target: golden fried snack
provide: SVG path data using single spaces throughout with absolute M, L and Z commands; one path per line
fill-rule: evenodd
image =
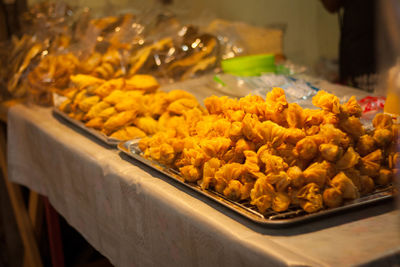
M 110 137 L 120 140 L 124 141 L 127 140 L 131 140 L 133 139 L 145 137 L 146 135 L 145 133 L 136 127 L 132 126 L 127 126 L 111 134 Z
M 215 181 L 216 179 L 215 189 L 217 192 L 222 193 L 225 188 L 230 180 L 237 180 L 245 171 L 245 170 L 242 164 L 236 163 L 229 163 L 231 164 L 226 164 L 221 167 L 215 174 Z
M 392 180 L 393 174 L 391 170 L 382 168 L 382 169 L 379 170 L 379 176 L 376 177 L 375 180 L 374 180 L 377 185 L 381 185 L 383 186 L 389 184 Z
M 286 211 L 289 207 L 291 200 L 288 194 L 284 192 L 277 192 L 274 197 L 272 203 L 272 209 L 277 212 L 281 212 Z
M 322 90 L 320 90 L 312 99 L 312 103 L 317 107 L 319 107 L 324 110 L 330 112 L 334 114 L 339 114 L 340 112 L 340 103 L 338 97 L 334 95 L 328 93 Z
M 200 106 L 196 99 L 191 99 L 183 98 L 175 101 L 170 104 L 167 109 L 170 113 L 181 115 L 188 111 L 189 110 Z
M 290 179 L 291 185 L 294 187 L 299 188 L 303 186 L 305 181 L 305 179 L 302 171 L 298 166 L 294 166 L 289 168 L 288 167 L 287 174 Z
M 353 183 L 351 179 L 346 176 L 343 172 L 341 172 L 335 176 L 331 181 L 331 185 L 336 188 L 340 192 L 341 192 L 343 198 L 346 199 L 355 199 L 359 197 L 359 193 L 357 188 Z
M 92 106 L 86 115 L 85 115 L 84 119 L 86 120 L 90 120 L 96 117 L 99 117 L 99 114 L 104 110 L 110 107 L 111 106 L 107 103 L 102 101 Z
M 357 152 L 362 156 L 364 156 L 370 153 L 376 149 L 375 144 L 374 138 L 369 135 L 364 135 L 360 137 L 357 143 Z
M 360 159 L 360 155 L 356 152 L 354 151 L 353 147 L 349 147 L 349 148 L 342 157 L 338 160 L 336 164 L 336 168 L 340 170 L 348 169 L 353 167 L 358 163 Z
M 98 115 L 98 117 L 105 121 L 109 119 L 111 117 L 117 114 L 117 112 L 115 108 L 114 107 L 111 107 L 107 108 L 101 111 Z
M 126 112 L 117 113 L 117 114 L 110 117 L 104 124 L 103 132 L 107 135 L 108 135 L 120 128 L 128 124 L 134 120 L 136 116 L 136 112 L 134 111 L 124 111 Z
M 195 182 L 201 178 L 201 173 L 199 170 L 199 169 L 192 165 L 188 165 L 183 167 L 182 167 L 179 169 L 183 176 L 186 182 Z
M 365 134 L 365 131 L 363 126 L 359 118 L 352 116 L 340 121 L 339 124 L 340 128 L 349 135 L 356 140 L 358 140 L 361 136 Z
M 95 105 L 100 101 L 100 98 L 97 96 L 90 96 L 85 98 L 79 102 L 78 101 L 78 105 L 80 109 L 81 110 L 86 113 Z
M 296 151 L 298 155 L 301 159 L 307 160 L 311 160 L 312 159 L 317 155 L 318 149 L 317 145 L 312 137 L 306 137 L 302 139 L 296 144 Z
M 242 188 L 243 186 L 240 181 L 236 180 L 230 180 L 227 185 L 223 191 L 223 195 L 232 200 L 239 200 L 241 197 Z
M 341 191 L 339 191 L 339 189 L 335 187 L 331 187 L 333 188 L 328 188 L 324 190 L 323 195 L 323 204 L 330 208 L 335 208 L 341 206 L 343 202 L 343 199 Z
M 215 174 L 220 167 L 221 165 L 221 161 L 217 158 L 212 158 L 204 164 L 203 171 L 203 177 L 201 185 L 202 190 L 203 189 L 207 189 L 211 186 L 215 186 L 216 182 L 215 178 Z
M 90 75 L 80 74 L 76 74 L 78 75 L 71 75 L 70 78 L 71 82 L 78 88 L 81 89 L 85 89 L 89 87 L 97 87 L 104 83 L 106 81 Z
M 316 162 L 312 164 L 306 169 L 303 172 L 306 184 L 310 183 L 314 183 L 320 187 L 321 188 L 323 188 L 327 182 L 330 177 L 331 173 L 332 166 L 326 161 L 321 162 L 323 163 Z
M 376 115 L 373 120 L 373 125 L 375 129 L 389 129 L 391 128 L 393 124 L 393 120 L 391 116 L 387 114 L 381 113 L 380 113 Z
M 380 128 L 374 130 L 373 138 L 376 143 L 379 147 L 384 147 L 392 143 L 393 139 L 393 134 L 392 129 Z
M 158 124 L 156 120 L 155 120 L 151 117 L 145 116 L 147 117 L 139 117 L 134 120 L 134 124 L 140 129 L 145 132 L 145 133 L 150 135 L 156 133 L 158 130 Z
M 339 160 L 343 155 L 343 149 L 340 147 L 336 145 L 332 144 L 321 144 L 319 148 L 320 153 L 323 159 L 324 159 L 331 162 L 335 162 Z
M 132 93 L 128 95 L 126 93 L 125 96 L 127 96 L 115 105 L 115 109 L 119 112 L 130 110 L 138 110 L 138 113 L 143 114 L 145 113 L 145 110 L 143 100 L 143 95 L 141 92 L 137 91 L 132 91 Z
M 352 96 L 346 103 L 340 106 L 341 112 L 349 116 L 361 117 L 362 113 L 362 109 L 360 105 L 358 103 L 355 96 Z
M 178 90 L 173 90 L 167 93 L 166 96 L 166 100 L 170 103 L 171 103 L 179 99 L 194 99 L 195 101 L 195 97 L 191 94 L 183 90 L 182 90 L 176 89 Z
M 103 83 L 94 90 L 94 93 L 99 96 L 99 97 L 104 98 L 108 96 L 113 92 L 117 90 L 123 90 L 123 89 L 125 86 L 126 81 L 122 78 L 118 78 L 120 79 L 112 79 L 107 81 Z M 116 102 L 112 103 L 115 104 L 115 103 Z M 108 102 L 110 101 L 105 101 Z
M 126 95 L 124 91 L 118 90 L 113 90 L 109 95 L 104 98 L 103 97 L 103 101 L 108 103 L 112 105 L 116 105 L 118 103 L 122 102 L 126 97 Z
M 159 87 L 159 83 L 157 81 L 153 76 L 149 75 L 137 74 L 126 80 L 126 85 L 124 89 L 127 90 L 137 90 L 149 93 L 155 92 Z
M 383 159 L 382 151 L 383 150 L 379 149 L 361 158 L 361 165 L 360 170 L 362 175 L 366 175 L 371 177 L 375 177 L 379 175 L 379 170 L 381 166 L 381 163 Z
M 71 99 L 67 99 L 61 103 L 58 108 L 60 110 L 66 113 L 70 113 L 72 110 L 71 111 L 71 106 L 72 102 Z
M 104 124 L 104 123 L 103 119 L 99 117 L 96 117 L 89 120 L 89 121 L 85 123 L 85 126 L 91 128 L 98 129 L 96 130 L 101 130 L 103 128 Z
M 265 213 L 267 209 L 271 207 L 273 199 L 274 199 L 275 193 L 273 186 L 269 184 L 265 178 L 260 178 L 255 182 L 253 190 L 252 188 L 250 195 L 251 203 L 251 204 L 257 206 L 258 210 L 262 213 Z
M 311 213 L 318 211 L 323 208 L 323 201 L 322 196 L 320 193 L 320 188 L 317 184 L 313 183 L 309 183 L 303 187 L 298 191 L 297 196 L 300 205 L 306 212 Z

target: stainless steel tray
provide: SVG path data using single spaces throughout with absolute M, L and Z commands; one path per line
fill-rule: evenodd
M 86 127 L 82 122 L 69 117 L 68 115 L 57 108 L 53 106 L 53 113 L 58 116 L 61 117 L 70 123 L 74 125 L 100 140 L 106 144 L 111 146 L 115 146 L 119 143 L 122 141 L 114 138 L 111 138 L 99 131 L 91 128 Z
M 154 169 L 188 188 L 201 194 L 237 213 L 258 224 L 274 227 L 283 227 L 328 216 L 335 213 L 341 213 L 348 210 L 362 207 L 385 200 L 392 198 L 395 190 L 392 185 L 379 189 L 368 195 L 352 201 L 347 202 L 341 207 L 329 209 L 325 209 L 315 213 L 308 214 L 300 208 L 291 208 L 287 211 L 278 213 L 279 212 L 270 211 L 265 214 L 262 214 L 257 211 L 255 207 L 245 202 L 238 202 L 232 201 L 217 192 L 209 190 L 202 190 L 197 184 L 184 182 L 184 179 L 180 176 L 179 172 L 171 168 L 166 167 L 154 161 L 145 158 L 141 155 L 142 153 L 138 146 L 139 139 L 135 139 L 127 142 L 122 142 L 118 144 L 118 149 L 127 155 Z

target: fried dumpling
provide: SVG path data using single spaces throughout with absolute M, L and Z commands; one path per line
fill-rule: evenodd
M 109 136 L 112 138 L 113 138 L 124 141 L 139 138 L 146 136 L 146 134 L 142 131 L 136 127 L 132 126 L 128 126 L 116 131 Z
M 136 90 L 143 91 L 147 93 L 155 92 L 159 87 L 159 83 L 157 81 L 153 76 L 149 75 L 141 74 L 137 74 L 126 80 L 125 90 Z
M 112 116 L 104 123 L 104 127 L 103 129 L 104 133 L 108 135 L 120 128 L 130 123 L 134 120 L 136 116 L 136 112 L 134 111 L 125 111 Z
M 323 208 L 323 201 L 322 196 L 320 192 L 320 188 L 317 184 L 313 183 L 309 183 L 300 189 L 297 194 L 297 198 L 299 199 L 299 203 L 300 205 L 306 212 L 311 213 L 318 211 Z

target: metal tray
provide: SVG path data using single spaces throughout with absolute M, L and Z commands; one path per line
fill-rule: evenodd
M 114 138 L 111 138 L 99 131 L 91 128 L 86 127 L 82 122 L 69 117 L 68 115 L 57 108 L 53 106 L 53 113 L 58 116 L 61 117 L 70 123 L 74 125 L 100 140 L 106 144 L 112 146 L 118 146 L 116 145 L 122 141 Z
M 392 185 L 381 188 L 370 194 L 355 200 L 347 202 L 342 206 L 337 208 L 325 209 L 315 213 L 309 214 L 297 207 L 288 208 L 290 210 L 283 212 L 279 212 L 270 211 L 265 214 L 260 213 L 248 202 L 236 202 L 228 199 L 222 195 L 214 191 L 208 190 L 203 190 L 197 184 L 185 182 L 178 172 L 172 168 L 166 167 L 159 163 L 145 158 L 141 155 L 142 153 L 138 146 L 139 139 L 118 143 L 118 149 L 129 156 L 156 170 L 190 189 L 203 195 L 258 224 L 274 227 L 284 227 L 328 216 L 335 213 L 340 213 L 352 209 L 362 207 L 385 200 L 392 198 L 395 190 Z

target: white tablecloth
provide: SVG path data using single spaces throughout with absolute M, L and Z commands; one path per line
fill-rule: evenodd
M 54 117 L 49 109 L 19 105 L 10 110 L 8 121 L 8 162 L 10 179 L 48 197 L 54 208 L 98 250 L 117 266 L 227 266 L 334 265 L 339 266 L 369 263 L 390 264 L 400 261 L 400 213 L 389 203 L 383 204 L 287 229 L 270 229 L 256 225 L 207 199 L 190 191 L 135 161 L 128 161 L 126 157 L 79 130 Z

